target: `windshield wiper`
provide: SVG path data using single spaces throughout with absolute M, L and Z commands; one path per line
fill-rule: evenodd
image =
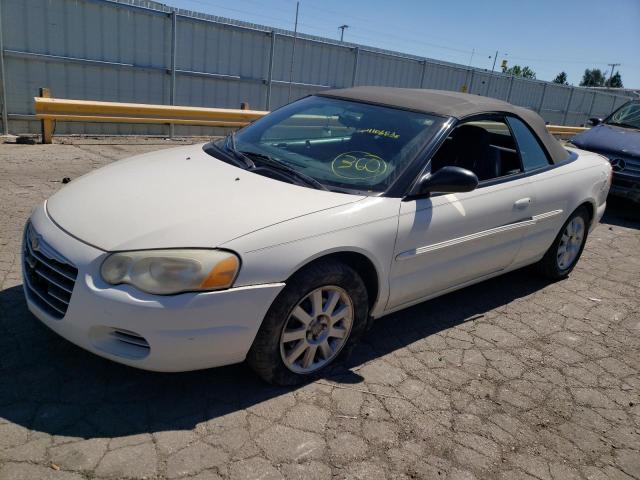
M 251 156 L 259 160 L 259 163 L 265 164 L 274 169 L 286 173 L 290 176 L 294 177 L 317 189 L 329 191 L 327 187 L 312 177 L 296 170 L 266 154 L 249 151 L 239 151 L 239 153 L 246 157 Z
M 235 136 L 235 132 L 230 132 L 225 138 L 223 145 L 224 150 L 230 154 L 235 163 L 244 168 L 250 170 L 255 168 L 255 163 L 248 157 L 243 153 L 237 150 Z
M 636 129 L 640 129 L 640 127 L 633 125 L 625 123 L 619 122 L 608 122 L 605 124 L 610 125 L 619 126 L 623 127 Z

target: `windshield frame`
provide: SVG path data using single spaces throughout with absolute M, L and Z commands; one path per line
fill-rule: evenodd
M 606 117 L 602 122 L 604 124 L 613 126 L 617 126 L 623 128 L 628 128 L 636 130 L 640 130 L 640 127 L 636 127 L 628 124 L 621 125 L 617 123 L 609 123 L 613 116 L 621 110 L 626 107 L 630 104 L 637 104 L 640 108 L 640 100 L 633 99 L 625 103 L 619 107 Z
M 278 108 L 263 117 L 236 131 L 236 136 L 247 128 L 259 126 L 265 119 L 303 100 L 313 97 L 335 100 L 347 103 L 367 105 L 395 110 L 403 112 L 409 112 L 421 114 L 435 119 L 434 125 L 428 128 L 433 128 L 432 134 L 415 154 L 404 162 L 397 176 L 388 184 L 384 190 L 372 190 L 324 183 L 321 179 L 316 179 L 331 191 L 350 194 L 377 197 L 403 197 L 407 187 L 414 179 L 416 171 L 420 171 L 429 158 L 429 153 L 439 141 L 442 133 L 450 124 L 453 118 L 424 111 L 379 104 L 372 102 L 354 100 L 338 99 L 320 94 L 311 94 Z M 220 149 L 220 139 L 215 139 L 203 146 L 203 150 L 208 154 L 217 158 L 217 154 Z

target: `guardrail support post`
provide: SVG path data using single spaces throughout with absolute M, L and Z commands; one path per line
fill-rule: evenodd
M 354 50 L 354 63 L 352 77 L 352 86 L 356 86 L 357 82 L 359 55 L 360 50 L 357 46 Z
M 565 106 L 565 110 L 563 116 L 562 125 L 566 125 L 568 115 L 575 89 L 571 86 L 570 94 L 567 102 Z
M 3 39 L 2 22 L 1 1 L 0 3 L 0 83 L 2 107 L 2 113 L 3 133 L 7 136 L 9 132 L 8 123 L 7 98 L 6 91 L 5 70 L 4 61 L 4 50 Z
M 271 35 L 270 49 L 270 53 L 269 62 L 267 83 L 266 104 L 266 110 L 270 112 L 271 108 L 272 82 L 273 80 L 273 70 L 275 54 L 276 32 L 271 30 L 270 37 Z
M 43 119 L 41 122 L 42 140 L 42 144 L 52 144 L 53 129 L 54 121 L 47 119 Z M 51 96 L 49 88 L 41 87 L 39 90 L 39 97 L 50 98 Z
M 176 66 L 177 44 L 177 13 L 175 9 L 171 13 L 171 66 L 170 89 L 170 105 L 175 105 L 176 87 Z M 174 138 L 174 124 L 169 124 L 170 138 Z

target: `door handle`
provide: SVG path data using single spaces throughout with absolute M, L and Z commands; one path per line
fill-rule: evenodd
M 522 209 L 526 208 L 530 205 L 531 201 L 531 198 L 527 197 L 528 198 L 523 198 L 518 200 L 514 203 L 514 207 L 518 209 Z

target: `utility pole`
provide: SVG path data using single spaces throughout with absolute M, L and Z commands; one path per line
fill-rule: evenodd
M 470 68 L 473 60 L 473 57 L 475 53 L 475 48 L 472 48 L 471 57 L 470 55 L 469 65 L 468 65 Z
M 295 51 L 297 35 L 298 18 L 299 10 L 299 0 L 296 3 L 296 8 L 295 21 L 293 42 L 292 49 L 292 53 L 290 71 L 289 81 L 288 98 L 288 102 L 292 101 L 291 100 L 291 95 L 293 72 L 294 69 Z
M 606 65 L 611 66 L 611 73 L 609 79 L 609 86 L 611 86 L 611 82 L 614 71 L 614 67 L 622 65 L 619 63 L 611 63 Z
M 495 55 L 493 60 L 492 73 L 494 72 L 495 68 L 495 66 L 498 54 L 498 50 L 496 50 Z
M 345 24 L 338 27 L 341 31 L 340 38 L 340 42 L 343 42 L 344 30 L 350 26 Z

